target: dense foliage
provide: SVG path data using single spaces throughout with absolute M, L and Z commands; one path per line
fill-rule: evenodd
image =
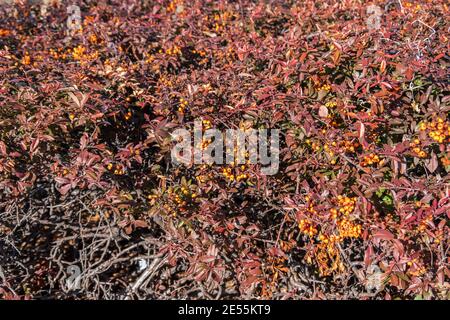
M 124 0 L 74 1 L 81 9 L 82 27 L 71 35 L 67 35 L 67 2 L 55 0 L 43 15 L 37 2 L 19 1 L 13 6 L 0 6 L 0 294 L 4 298 L 205 298 L 328 299 L 349 298 L 392 299 L 397 298 L 448 299 L 450 294 L 450 202 L 449 198 L 450 136 L 448 83 L 449 53 L 449 10 L 446 1 L 289 1 Z M 206 128 L 275 128 L 281 131 L 280 169 L 276 175 L 262 176 L 258 165 L 212 165 L 174 166 L 170 157 L 172 129 L 192 127 L 195 119 L 202 119 Z M 80 286 L 71 291 L 66 287 L 72 265 L 81 268 Z M 366 9 L 371 3 L 380 6 L 381 17 Z

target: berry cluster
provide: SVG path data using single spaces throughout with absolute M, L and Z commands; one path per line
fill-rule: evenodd
M 361 164 L 363 167 L 373 165 L 381 162 L 382 161 L 377 154 L 371 153 L 367 155 L 364 155 L 363 157 L 363 161 L 362 159 Z
M 227 180 L 231 182 L 237 181 L 236 182 L 246 181 L 249 177 L 249 176 L 246 172 L 245 174 L 246 166 L 242 165 L 238 167 L 233 165 L 230 166 L 222 169 L 222 174 L 225 178 Z
M 71 53 L 72 58 L 77 61 L 84 62 L 92 61 L 98 58 L 98 52 L 96 51 L 91 52 L 93 53 L 87 53 L 87 48 L 81 45 L 79 45 L 71 49 L 67 50 L 70 55 Z
M 338 194 L 337 200 L 338 198 L 339 213 L 343 215 L 348 215 L 352 213 L 354 211 L 357 198 L 355 197 L 350 197 L 339 195 Z
M 327 92 L 331 90 L 331 86 L 328 84 L 324 84 L 320 86 L 319 84 L 317 87 L 316 87 L 318 91 L 323 91 Z
M 333 108 L 337 106 L 337 102 L 333 101 L 329 101 L 324 105 L 328 108 Z
M 161 49 L 157 52 L 161 53 L 165 52 L 165 54 L 173 56 L 180 55 L 182 54 L 181 49 L 180 47 L 175 45 L 174 47 L 168 48 L 164 51 L 162 50 L 164 49 Z
M 310 237 L 314 237 L 318 232 L 317 228 L 314 226 L 312 222 L 307 219 L 301 219 L 299 222 L 298 226 L 300 230 L 303 234 L 307 235 Z
M 419 157 L 423 158 L 427 156 L 427 153 L 420 147 L 421 141 L 417 138 L 410 143 L 410 146 L 413 152 Z
M 450 126 L 448 121 L 444 121 L 444 119 L 440 117 L 438 117 L 436 121 L 426 122 L 424 122 L 420 124 L 420 130 L 422 131 L 426 131 L 428 132 L 428 136 L 438 143 L 442 143 L 449 140 L 450 134 Z
M 188 104 L 188 101 L 181 97 L 179 100 L 179 103 L 178 112 L 183 113 L 184 113 L 186 108 Z
M 115 175 L 122 175 L 126 172 L 124 172 L 124 167 L 120 164 L 116 164 L 110 163 L 107 165 L 107 169 L 112 173 Z

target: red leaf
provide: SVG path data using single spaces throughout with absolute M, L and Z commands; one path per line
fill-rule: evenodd
M 319 116 L 324 118 L 328 116 L 328 110 L 326 106 L 322 105 L 321 105 L 319 109 L 319 113 L 318 111 Z
M 373 235 L 374 238 L 377 239 L 387 240 L 391 240 L 395 238 L 393 234 L 389 231 L 382 229 L 378 229 Z
M 40 140 L 41 139 L 37 138 L 36 139 L 35 138 L 31 144 L 30 149 L 31 156 L 32 155 L 37 151 L 37 150 Z
M 5 143 L 2 141 L 0 141 L 0 154 L 5 155 L 7 155 L 7 151 Z
M 63 195 L 67 194 L 68 192 L 71 188 L 71 184 L 69 183 L 70 184 L 63 185 L 63 186 L 59 188 L 59 192 Z
M 80 149 L 82 150 L 86 148 L 88 140 L 88 137 L 86 133 L 84 133 L 82 137 L 80 139 Z
M 371 265 L 372 258 L 371 258 L 373 254 L 373 250 L 372 246 L 368 245 L 370 246 L 365 250 L 364 261 L 366 267 L 369 267 L 367 266 Z
M 134 226 L 138 228 L 143 228 L 148 227 L 148 226 L 147 222 L 146 222 L 142 220 L 135 220 L 134 222 Z

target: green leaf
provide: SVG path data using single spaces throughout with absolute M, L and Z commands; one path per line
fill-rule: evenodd
M 393 204 L 393 201 L 391 196 L 387 195 L 385 195 L 382 199 L 382 200 L 385 204 L 389 206 Z

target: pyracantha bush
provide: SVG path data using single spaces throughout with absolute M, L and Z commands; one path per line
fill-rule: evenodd
M 449 11 L 447 1 L 276 1 L 124 0 L 72 2 L 48 0 L 46 10 L 35 0 L 0 6 L 0 295 L 4 298 L 172 298 L 285 299 L 391 298 L 448 299 L 450 294 L 449 243 L 450 202 L 449 198 L 450 132 L 448 84 L 449 52 Z M 280 167 L 277 175 L 262 175 L 258 164 L 177 166 L 171 162 L 172 130 L 192 127 L 195 119 L 202 119 L 204 128 L 273 128 L 281 131 Z M 80 6 L 81 23 L 69 29 L 67 8 L 71 3 Z M 73 267 L 79 268 L 77 287 L 69 287 Z

